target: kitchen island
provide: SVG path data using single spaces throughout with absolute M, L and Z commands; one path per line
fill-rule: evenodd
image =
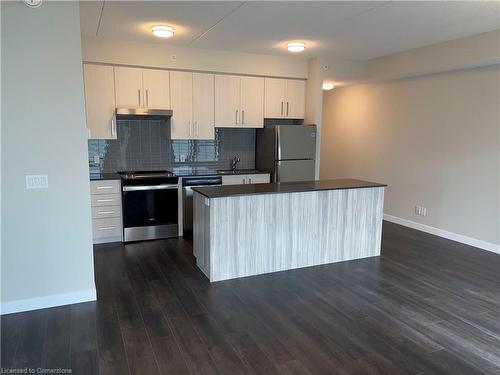
M 369 257 L 380 255 L 384 192 L 386 185 L 372 182 L 350 179 L 244 185 L 216 186 L 194 188 L 194 210 L 193 251 L 199 267 L 211 282 L 297 268 Z

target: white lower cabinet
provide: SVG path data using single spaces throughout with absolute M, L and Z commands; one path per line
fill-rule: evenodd
M 122 235 L 123 229 L 121 216 L 117 218 L 92 219 L 93 233 L 93 242 L 94 244 L 111 242 L 122 241 Z
M 223 175 L 222 178 L 222 185 L 234 185 L 245 184 L 246 182 L 246 175 Z
M 222 175 L 222 185 L 233 185 L 245 184 L 270 183 L 270 175 L 267 173 L 261 173 L 263 174 L 233 175 Z
M 253 174 L 247 175 L 247 181 L 246 183 L 250 184 L 265 183 L 269 183 L 270 181 L 270 175 L 266 173 L 267 174 Z
M 122 211 L 121 200 L 121 184 L 120 180 L 100 180 L 98 181 L 91 181 L 91 201 L 92 217 L 93 239 L 93 244 L 112 242 L 122 241 L 123 237 Z

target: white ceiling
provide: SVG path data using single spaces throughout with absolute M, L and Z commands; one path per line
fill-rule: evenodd
M 492 30 L 500 29 L 500 1 L 432 1 L 427 2 L 409 1 L 248 1 L 241 2 L 219 1 L 139 1 L 86 1 L 80 3 L 82 35 L 87 36 L 96 36 L 100 38 L 159 43 L 170 45 L 269 54 L 290 55 L 286 50 L 286 41 L 301 40 L 306 42 L 307 48 L 301 57 L 319 56 L 363 60 Z M 153 36 L 150 31 L 153 24 L 167 24 L 175 27 L 176 32 L 173 38 L 161 39 Z

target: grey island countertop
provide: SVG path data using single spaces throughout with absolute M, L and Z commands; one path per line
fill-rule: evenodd
M 388 185 L 378 183 L 353 179 L 332 179 L 330 180 L 306 181 L 295 182 L 273 183 L 235 185 L 210 186 L 204 187 L 193 187 L 193 190 L 209 198 L 220 198 L 234 196 L 259 195 L 266 194 L 292 193 L 301 192 L 331 190 L 354 189 L 380 187 L 384 187 Z

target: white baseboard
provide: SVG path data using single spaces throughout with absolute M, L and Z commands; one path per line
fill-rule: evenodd
M 468 245 L 492 252 L 500 254 L 500 245 L 455 233 L 409 220 L 386 214 L 384 214 L 384 220 L 408 227 L 431 234 Z
M 96 301 L 96 292 L 95 288 L 90 290 L 87 290 L 47 296 L 29 299 L 25 299 L 12 301 L 1 303 L 0 310 L 1 315 L 20 312 L 40 309 L 72 304 L 92 301 Z

